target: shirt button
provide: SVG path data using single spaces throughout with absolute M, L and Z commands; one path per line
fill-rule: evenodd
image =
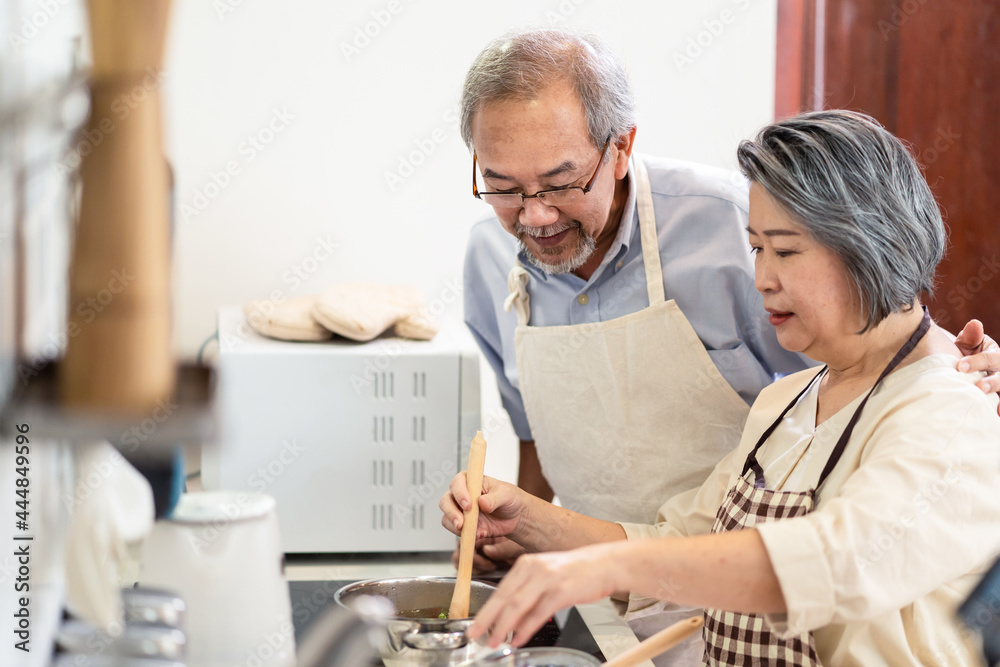
M 616 265 L 616 270 L 620 270 L 621 269 L 623 265 L 623 261 L 619 260 Z
M 582 294 L 578 296 L 578 303 L 583 306 L 587 305 L 589 301 L 589 296 L 586 294 Z

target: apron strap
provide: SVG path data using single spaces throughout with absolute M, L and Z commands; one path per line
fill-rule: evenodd
M 526 326 L 530 317 L 530 297 L 527 290 L 529 275 L 525 269 L 518 263 L 509 272 L 507 281 L 509 293 L 504 302 L 504 311 L 509 312 L 513 307 L 517 316 L 518 326 Z
M 902 361 L 917 345 L 930 329 L 931 321 L 927 307 L 923 305 L 923 316 L 919 326 L 882 372 L 875 384 L 859 405 L 837 443 L 821 474 L 816 488 L 819 488 L 836 465 L 841 457 L 860 417 L 861 412 L 871 396 L 886 376 L 894 370 Z
M 648 299 L 651 306 L 665 301 L 663 278 L 651 191 L 647 170 L 642 160 L 633 154 L 632 163 L 637 185 L 637 210 L 642 254 L 646 278 Z M 513 308 L 516 313 L 519 327 L 527 325 L 530 318 L 530 298 L 527 288 L 530 276 L 518 262 L 508 273 L 508 287 L 509 293 L 504 302 L 504 309 L 507 313 Z
M 764 488 L 764 472 L 755 456 L 764 443 L 783 420 L 786 415 L 798 402 L 801 398 L 824 373 L 828 367 L 824 365 L 823 367 L 785 408 L 760 437 L 757 443 L 746 459 L 742 472 L 741 477 L 746 476 L 747 470 L 752 470 L 754 474 L 754 488 Z
M 640 230 L 641 246 L 646 278 L 648 298 L 651 306 L 665 301 L 665 294 L 653 203 L 650 184 L 647 170 L 643 161 L 639 156 L 633 155 L 632 162 L 637 184 L 636 192 L 638 219 Z
M 836 466 L 845 450 L 849 440 L 864 408 L 869 399 L 885 378 L 909 355 L 930 329 L 931 321 L 927 307 L 923 305 L 923 315 L 920 325 L 894 356 L 856 409 L 830 455 L 818 481 L 814 488 L 818 489 Z M 741 474 L 745 476 L 748 470 L 753 470 L 755 477 L 754 484 L 755 488 L 765 488 L 763 469 L 757 460 L 756 455 L 760 448 L 781 422 L 789 411 L 821 376 L 827 369 L 826 365 L 820 371 L 794 399 L 789 403 L 778 417 L 761 436 L 754 448 L 747 457 Z

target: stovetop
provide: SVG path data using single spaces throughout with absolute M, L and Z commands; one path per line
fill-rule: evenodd
M 525 646 L 532 647 L 547 647 L 556 646 L 576 649 L 592 655 L 604 663 L 605 657 L 577 609 L 574 607 L 551 618 Z M 330 580 L 328 581 L 290 581 L 289 584 L 293 621 L 296 643 L 300 643 L 305 632 L 326 607 L 336 604 L 333 595 L 342 587 L 355 582 L 344 580 Z

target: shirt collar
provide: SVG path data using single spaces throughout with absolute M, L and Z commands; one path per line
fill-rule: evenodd
M 602 266 L 618 256 L 620 252 L 628 250 L 637 226 L 637 187 L 633 162 L 637 158 L 633 156 L 630 161 L 627 176 L 628 193 L 620 221 L 616 237 L 606 256 Z

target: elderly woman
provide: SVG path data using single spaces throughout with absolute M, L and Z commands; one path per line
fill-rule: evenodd
M 515 644 L 524 643 L 555 610 L 629 590 L 633 609 L 652 597 L 706 608 L 706 664 L 967 665 L 978 661 L 974 647 L 956 624 L 953 612 L 1000 548 L 1000 426 L 996 395 L 985 395 L 974 386 L 983 374 L 958 372 L 959 353 L 950 336 L 932 323 L 918 296 L 930 290 L 946 239 L 939 211 L 920 170 L 901 142 L 866 115 L 842 111 L 808 113 L 770 126 L 737 150 L 741 169 L 751 182 L 748 239 L 755 256 L 756 283 L 781 345 L 826 364 L 785 378 L 764 390 L 752 407 L 739 448 L 723 460 L 702 486 L 665 502 L 655 526 L 608 523 L 545 504 L 508 484 L 486 478 L 480 502 L 479 537 L 506 536 L 531 551 L 574 550 L 521 557 L 477 618 L 469 635 L 489 634 L 494 645 L 513 630 Z M 469 496 L 461 474 L 441 502 L 446 527 L 458 533 Z

